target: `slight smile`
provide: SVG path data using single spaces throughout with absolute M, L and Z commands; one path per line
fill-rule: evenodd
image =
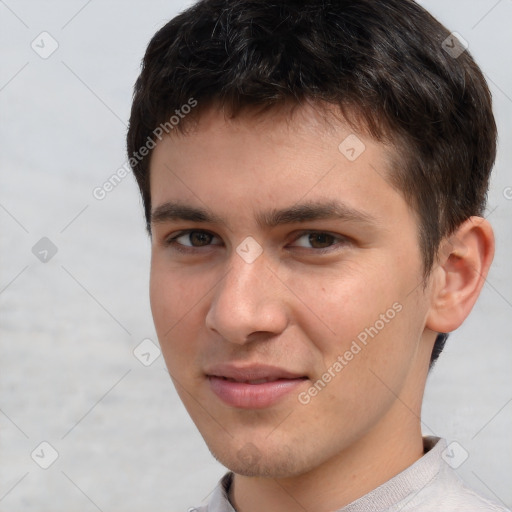
M 235 408 L 248 409 L 262 409 L 273 405 L 282 398 L 302 385 L 309 378 L 304 375 L 276 367 L 259 365 L 240 367 L 231 364 L 217 365 L 206 372 L 210 387 L 214 394 L 226 404 Z

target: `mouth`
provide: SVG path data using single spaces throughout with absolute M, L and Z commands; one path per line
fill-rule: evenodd
M 294 380 L 296 379 L 274 378 L 264 378 L 252 380 L 238 380 L 233 378 L 229 378 L 221 376 L 217 377 L 230 382 L 237 382 L 247 384 L 256 385 L 263 384 L 269 382 L 276 382 L 282 380 Z
M 250 366 L 242 367 L 231 365 L 219 365 L 210 369 L 206 373 L 210 386 L 211 391 L 224 403 L 232 407 L 243 409 L 262 409 L 275 404 L 283 399 L 293 391 L 298 389 L 309 377 L 282 368 L 271 366 Z

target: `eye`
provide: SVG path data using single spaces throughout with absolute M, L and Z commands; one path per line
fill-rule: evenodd
M 185 249 L 181 249 L 179 246 L 191 248 L 191 249 L 203 247 L 211 245 L 220 245 L 218 244 L 211 244 L 212 240 L 216 238 L 212 233 L 200 230 L 186 230 L 188 231 L 183 231 L 169 238 L 165 242 L 165 246 L 173 246 L 178 250 L 187 250 Z
M 314 249 L 318 252 L 324 252 L 336 246 L 345 245 L 348 243 L 348 239 L 342 236 L 338 236 L 324 232 L 307 232 L 299 235 L 299 237 L 295 239 L 295 243 L 300 241 L 295 247 Z

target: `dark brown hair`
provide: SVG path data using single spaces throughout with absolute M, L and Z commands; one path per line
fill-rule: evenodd
M 152 147 L 163 132 L 183 131 L 206 109 L 215 105 L 222 106 L 234 116 L 246 107 L 257 107 L 264 111 L 288 103 L 299 105 L 305 101 L 336 105 L 346 116 L 347 120 L 378 140 L 391 142 L 397 149 L 397 159 L 390 180 L 420 216 L 419 241 L 423 256 L 426 278 L 432 269 L 440 241 L 471 216 L 484 214 L 488 183 L 496 152 L 496 127 L 492 111 L 491 96 L 482 73 L 470 55 L 446 28 L 412 0 L 202 0 L 170 21 L 153 36 L 145 54 L 141 73 L 136 82 L 127 140 L 130 163 L 141 191 L 149 234 L 151 209 L 149 162 Z M 431 367 L 443 348 L 447 335 L 439 334 L 431 357 Z

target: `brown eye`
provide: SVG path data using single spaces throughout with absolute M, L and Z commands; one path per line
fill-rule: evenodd
M 315 248 L 325 248 L 330 246 L 335 242 L 335 237 L 329 234 L 325 233 L 310 233 L 309 236 L 309 243 Z
M 323 232 L 305 232 L 295 239 L 293 246 L 310 249 L 315 249 L 320 252 L 324 249 L 328 249 L 337 245 L 342 245 L 348 241 L 344 236 L 337 236 Z
M 193 246 L 201 246 L 208 245 L 211 241 L 213 237 L 211 234 L 204 232 L 199 231 L 189 232 L 188 235 L 189 239 Z
M 195 230 L 190 230 L 188 231 L 183 231 L 174 236 L 170 238 L 166 241 L 166 245 L 169 246 L 191 248 L 196 248 L 205 247 L 211 245 L 219 245 L 217 244 L 212 244 L 213 239 L 216 239 L 215 235 L 205 231 Z

